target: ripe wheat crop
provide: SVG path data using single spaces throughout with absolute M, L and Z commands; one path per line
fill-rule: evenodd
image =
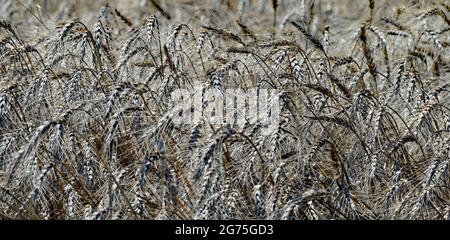
M 449 2 L 442 0 L 357 1 L 343 0 L 222 0 L 200 1 L 177 0 L 105 1 L 0 0 L 0 219 L 305 219 L 450 219 L 450 37 Z M 176 121 L 183 115 L 194 111 L 192 106 L 174 104 L 172 96 L 177 89 L 185 89 L 194 93 L 197 85 L 213 89 L 215 98 L 224 98 L 227 89 L 275 89 L 279 93 L 270 100 L 279 102 L 279 123 L 269 135 L 264 134 L 263 124 L 248 120 L 241 128 L 230 124 L 211 124 L 211 118 L 203 115 L 194 123 Z M 259 106 L 257 102 L 248 101 L 242 106 L 250 108 Z M 202 101 L 200 109 L 211 107 L 212 101 Z

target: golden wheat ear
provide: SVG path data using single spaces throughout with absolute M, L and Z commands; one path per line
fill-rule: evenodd
M 65 219 L 69 220 L 102 219 L 200 219 L 311 220 L 334 219 L 450 219 L 450 78 L 448 0 L 348 1 L 286 0 L 105 0 L 76 2 L 52 0 L 50 5 L 39 10 L 38 1 L 0 1 L 0 34 L 0 219 Z

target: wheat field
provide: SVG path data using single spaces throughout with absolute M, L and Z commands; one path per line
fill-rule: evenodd
M 289 220 L 406 219 L 450 220 L 450 37 L 449 2 L 442 0 L 357 0 L 217 0 L 205 1 L 183 0 L 89 1 L 27 0 L 0 0 L 0 219 L 277 219 Z M 228 89 L 276 89 L 280 107 L 278 125 L 269 135 L 263 133 L 263 125 L 249 120 L 241 128 L 230 124 L 211 124 L 211 118 L 204 116 L 194 123 L 176 124 L 176 119 L 193 109 L 175 107 L 171 93 L 181 88 L 194 92 L 197 84 L 214 90 L 216 100 Z M 206 108 L 212 102 L 203 100 L 200 108 Z M 250 100 L 245 107 L 258 105 Z

